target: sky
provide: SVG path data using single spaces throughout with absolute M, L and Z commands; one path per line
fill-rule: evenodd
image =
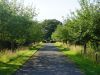
M 37 18 L 36 16 L 37 20 L 42 21 L 45 19 L 56 19 L 60 21 L 62 21 L 66 18 L 68 14 L 70 14 L 71 11 L 75 11 L 75 10 L 80 8 L 78 1 L 79 0 L 25 0 L 25 3 L 28 4 L 33 4 L 34 7 L 36 7 L 36 11 L 38 14 Z

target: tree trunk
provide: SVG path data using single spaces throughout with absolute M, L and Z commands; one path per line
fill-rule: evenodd
M 95 59 L 98 64 L 98 53 L 99 49 L 98 51 L 99 47 L 98 49 L 99 45 L 97 41 L 96 43 L 96 47 L 95 58 Z
M 75 42 L 75 49 L 77 45 Z
M 34 40 L 33 42 L 34 46 L 36 43 Z
M 98 53 L 96 51 L 95 55 L 95 59 L 98 64 Z
M 66 39 L 66 44 L 68 44 L 67 40 Z
M 87 47 L 85 42 L 84 47 L 84 54 L 88 54 L 87 53 L 86 47 Z
M 11 41 L 11 50 L 14 51 L 14 43 L 15 42 Z

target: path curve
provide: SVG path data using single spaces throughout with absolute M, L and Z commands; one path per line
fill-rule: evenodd
M 35 56 L 34 56 L 25 64 L 24 64 L 22 68 L 17 71 L 14 75 L 85 75 L 77 68 L 76 68 L 74 64 L 67 59 L 67 57 L 66 57 L 60 52 L 58 50 L 55 46 L 52 45 L 54 44 L 48 43 L 36 53 Z

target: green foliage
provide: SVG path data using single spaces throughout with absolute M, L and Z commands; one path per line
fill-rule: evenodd
M 49 20 L 45 20 L 41 23 L 44 29 L 44 39 L 46 40 L 50 40 L 51 39 L 51 35 L 55 30 L 57 26 L 57 25 L 62 24 L 61 22 L 55 19 L 47 19 Z
M 30 6 L 24 6 L 24 4 L 22 3 L 20 3 L 16 0 L 1 0 L 0 3 L 0 40 L 2 41 L 6 41 L 11 43 L 11 48 L 15 47 L 14 46 L 14 44 L 19 45 L 21 45 L 28 41 L 30 42 L 34 41 L 36 42 L 41 40 L 43 36 L 43 33 L 41 25 L 39 25 L 37 21 L 33 20 L 36 15 L 35 10 L 35 9 Z
M 26 48 L 23 50 L 17 50 L 14 52 L 6 50 L 8 51 L 4 51 L 0 52 L 0 75 L 11 75 L 12 74 L 22 66 L 32 55 L 33 57 L 34 52 L 35 54 L 37 50 L 42 47 L 42 44 L 37 44 L 36 46 L 32 46 L 28 48 L 30 49 Z
M 99 9 L 99 6 L 96 5 L 99 3 L 95 3 L 89 0 L 80 0 L 79 2 L 81 7 L 82 8 L 76 11 L 77 12 L 72 12 L 70 17 L 68 17 L 64 24 L 65 25 L 60 26 L 60 27 L 58 26 L 56 30 L 52 35 L 52 39 L 58 40 L 58 39 L 63 41 L 67 43 L 67 42 L 71 44 L 79 44 L 84 46 L 84 51 L 86 47 L 86 44 L 89 42 L 96 44 L 94 45 L 98 47 L 100 44 L 99 45 L 100 41 L 100 12 L 96 11 Z
M 70 46 L 68 49 L 68 47 L 66 48 L 62 43 L 62 45 L 59 43 L 54 44 L 60 49 L 60 51 L 64 53 L 64 55 L 71 59 L 73 63 L 74 62 L 75 63 L 77 67 L 81 69 L 81 71 L 85 73 L 85 75 L 99 75 L 100 73 L 99 69 L 100 71 L 100 64 L 95 63 L 93 62 L 88 58 L 80 55 L 78 49 L 74 50 L 71 50 Z

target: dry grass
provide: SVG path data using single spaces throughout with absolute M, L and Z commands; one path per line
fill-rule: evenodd
M 1 51 L 0 54 L 0 75 L 10 75 L 15 71 L 22 65 L 24 64 L 22 63 L 25 63 L 30 57 L 31 56 L 39 49 L 37 48 L 43 47 L 40 45 L 38 45 L 34 47 L 31 47 L 31 49 L 27 47 L 20 48 L 20 51 L 19 49 L 13 52 L 10 50 Z M 21 51 L 21 49 L 22 49 L 22 50 Z
M 84 49 L 80 46 L 76 46 L 76 47 L 73 45 L 69 46 L 61 43 L 59 42 L 55 43 L 55 45 L 59 48 L 61 52 L 63 52 L 65 56 L 69 57 L 77 66 L 78 67 L 86 74 L 84 75 L 99 75 L 100 73 L 100 64 L 94 63 L 94 59 L 91 57 L 94 57 L 94 54 L 90 51 L 89 50 L 88 54 L 83 56 L 80 52 L 81 52 L 81 49 Z M 90 52 L 92 53 L 89 53 Z M 93 60 L 92 61 L 92 59 L 93 59 Z
M 94 62 L 96 62 L 96 54 L 95 50 L 94 50 L 90 47 L 88 45 L 87 50 L 87 54 L 84 56 L 83 53 L 83 47 L 79 45 L 74 46 L 76 45 L 67 45 L 60 42 L 56 42 L 55 45 L 56 45 L 68 48 L 70 49 L 70 52 L 74 52 L 72 53 L 83 55 L 85 58 L 88 58 Z M 98 54 L 98 60 L 100 63 L 100 52 L 96 53 Z

